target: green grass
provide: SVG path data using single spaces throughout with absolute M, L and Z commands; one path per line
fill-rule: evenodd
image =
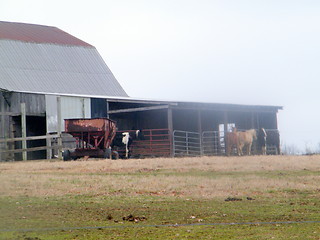
M 241 201 L 232 201 L 228 202 L 221 199 L 211 199 L 207 200 L 184 198 L 145 196 L 130 197 L 118 196 L 89 196 L 85 195 L 43 198 L 17 197 L 0 197 L 1 226 L 0 239 L 116 239 L 259 239 L 270 239 L 274 237 L 278 239 L 303 239 L 318 239 L 320 228 L 320 223 L 280 224 L 266 225 L 262 224 L 248 225 L 231 225 L 227 226 L 219 225 L 208 226 L 204 225 L 171 227 L 169 226 L 155 227 L 151 225 L 230 223 L 259 222 L 304 221 L 320 221 L 319 211 L 318 192 L 284 190 L 287 197 L 280 197 L 283 193 L 277 197 L 259 197 L 254 200 L 247 200 L 244 195 Z M 122 220 L 130 214 L 138 218 L 146 217 L 143 221 L 133 222 Z M 98 229 L 71 229 L 75 227 L 98 227 L 109 227 Z M 27 229 L 34 229 L 31 231 L 23 231 Z
M 181 159 L 138 161 L 109 161 L 45 163 L 46 162 L 0 164 L 2 188 L 0 186 L 0 239 L 18 240 L 71 239 L 205 239 L 284 239 L 320 239 L 320 187 L 319 159 L 315 157 L 298 159 L 274 157 L 270 158 L 266 157 L 260 158 L 251 158 L 247 160 L 242 158 L 205 159 Z M 224 201 L 228 198 L 242 198 L 242 201 Z M 215 167 L 220 164 L 228 164 L 219 169 Z M 127 221 L 130 215 L 137 221 Z M 296 221 L 301 223 L 280 223 L 280 222 Z M 317 221 L 312 223 L 302 223 L 305 221 Z

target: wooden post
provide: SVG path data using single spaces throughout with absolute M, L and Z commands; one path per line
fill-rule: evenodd
M 109 102 L 110 101 L 106 100 L 106 104 L 107 118 L 111 117 L 109 115 Z
M 227 140 L 228 124 L 228 114 L 225 110 L 224 115 L 224 141 L 225 153 L 227 153 Z
M 8 116 L 9 122 L 9 127 L 10 131 L 8 136 L 10 137 L 8 138 L 14 138 L 14 128 L 12 116 Z M 13 150 L 15 148 L 15 144 L 12 142 L 10 143 L 8 143 L 8 148 L 9 150 Z M 7 155 L 11 162 L 12 159 L 12 161 L 16 160 L 14 158 L 14 153 L 10 153 Z
M 1 124 L 0 133 L 0 137 L 6 139 L 5 128 L 5 116 L 4 114 L 2 115 L 1 113 Z M 1 99 L 0 112 L 2 111 L 5 112 L 5 104 L 3 99 Z M 0 150 L 1 150 L 5 150 L 6 148 L 6 143 L 2 144 L 0 144 L 3 145 L 3 149 L 2 148 L 1 146 L 0 146 Z M 2 153 L 1 152 L 0 155 L 0 163 L 3 159 Z
M 46 143 L 48 148 L 47 149 L 47 159 L 52 159 L 52 147 L 51 149 L 52 143 L 52 138 L 49 136 L 51 136 L 48 132 L 47 134 Z
M 199 138 L 200 148 L 200 154 L 203 155 L 202 146 L 202 123 L 201 114 L 201 110 L 198 110 L 197 113 L 198 119 L 197 117 L 198 127 Z
M 57 126 L 58 142 L 58 146 L 62 146 L 62 141 L 61 127 L 62 123 L 61 104 L 61 98 L 59 95 L 57 98 Z M 62 160 L 62 147 L 60 149 L 60 147 L 56 150 L 58 150 L 58 159 Z
M 274 115 L 274 130 L 275 128 L 278 132 L 278 123 L 277 116 L 277 112 L 275 112 Z M 278 136 L 277 152 L 277 154 L 281 154 L 281 150 L 280 137 L 280 133 Z
M 85 114 L 85 98 L 83 98 L 81 99 L 82 111 L 82 117 L 85 118 L 86 117 Z
M 168 126 L 170 142 L 170 156 L 173 157 L 174 157 L 173 148 L 173 115 L 172 110 L 169 105 L 167 113 L 168 122 Z
M 21 121 L 22 137 L 25 138 L 26 138 L 26 107 L 25 103 L 21 103 Z M 23 151 L 22 153 L 22 157 L 23 161 L 26 161 L 27 159 L 27 151 Z M 27 142 L 26 140 L 22 140 L 22 149 L 27 149 Z

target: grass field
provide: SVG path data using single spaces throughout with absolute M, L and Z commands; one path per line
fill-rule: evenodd
M 0 163 L 0 239 L 21 239 L 28 240 L 51 239 L 320 239 L 320 156 L 261 156 L 237 157 L 168 158 L 127 160 L 98 160 L 63 162 L 36 161 Z M 298 223 L 288 223 L 290 220 Z

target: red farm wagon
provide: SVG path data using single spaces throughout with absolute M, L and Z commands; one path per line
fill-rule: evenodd
M 114 121 L 107 118 L 97 118 L 93 119 L 65 119 L 65 133 L 72 135 L 76 142 L 76 149 L 68 149 L 63 152 L 63 159 L 66 160 L 76 159 L 84 156 L 105 158 L 109 157 L 111 152 L 109 148 L 115 136 L 116 132 L 116 124 Z

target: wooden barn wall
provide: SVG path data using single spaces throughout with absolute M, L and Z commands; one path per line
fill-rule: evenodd
M 223 124 L 224 122 L 224 112 L 218 111 L 201 111 L 201 123 L 202 131 L 218 131 L 219 129 L 219 124 Z
M 5 115 L 1 115 L 0 118 L 0 138 L 6 138 L 10 137 L 10 116 Z M 8 104 L 2 94 L 1 92 L 0 97 L 0 112 L 10 112 L 10 109 Z M 3 145 L 5 144 L 4 143 L 0 143 L 0 149 L 3 149 L 7 147 Z
M 154 110 L 150 111 L 145 111 L 130 113 L 113 114 L 109 117 L 113 120 L 116 121 L 118 130 L 122 130 L 143 129 L 160 129 L 167 128 L 167 111 L 165 110 Z
M 8 115 L 0 115 L 0 139 L 13 137 L 13 135 L 11 122 L 12 117 Z M 11 99 L 11 94 L 0 92 L 0 112 L 5 113 L 9 113 L 10 111 L 10 104 L 9 100 Z M 12 154 L 5 153 L 7 154 L 2 153 L 1 156 L 1 161 L 8 161 L 12 158 Z M 7 144 L 3 143 L 0 143 L 0 150 L 7 150 L 12 148 L 12 143 Z
M 277 113 L 258 113 L 257 116 L 257 121 L 259 125 L 259 127 L 264 127 L 266 129 L 278 129 L 277 117 Z
M 5 93 L 6 98 L 3 97 L 3 94 L 0 94 L 0 112 L 9 112 L 17 116 L 15 117 L 6 115 L 6 116 L 1 115 L 0 120 L 0 138 L 11 137 L 13 131 L 15 130 L 11 128 L 15 125 L 14 123 L 19 117 L 21 113 L 21 103 L 26 103 L 26 114 L 30 116 L 36 116 L 45 117 L 45 106 L 44 95 L 33 94 L 21 93 Z
M 108 104 L 106 100 L 104 99 L 95 98 L 91 98 L 91 117 L 94 118 L 99 118 L 108 117 Z
M 41 116 L 45 116 L 46 109 L 45 102 L 45 95 L 38 94 L 20 93 L 12 93 L 12 95 L 10 101 L 11 106 L 10 107 L 10 111 L 14 113 L 20 113 L 21 111 L 21 103 L 25 103 L 26 105 L 26 114 L 28 115 Z
M 196 110 L 184 110 L 174 109 L 173 112 L 173 129 L 176 130 L 184 131 L 197 132 L 199 127 L 198 120 L 198 111 Z
M 46 124 L 45 119 L 45 99 L 44 95 L 24 93 L 6 92 L 5 94 L 5 99 L 1 93 L 0 100 L 0 112 L 6 112 L 12 114 L 11 116 L 7 115 L 1 115 L 0 120 L 0 137 L 3 138 L 21 137 L 21 103 L 25 103 L 26 108 L 26 112 L 27 136 L 44 135 L 46 134 L 45 129 Z M 0 149 L 12 149 L 15 144 L 15 148 L 21 148 L 21 142 L 15 142 L 17 143 L 0 144 Z M 39 151 L 37 152 L 28 152 L 28 159 L 38 159 L 43 156 L 45 156 L 45 153 Z M 14 158 L 17 160 L 21 159 L 21 153 L 19 154 L 6 154 L 2 156 L 2 160 L 11 160 Z M 28 141 L 27 144 L 28 147 L 36 147 L 45 144 L 42 139 L 35 141 Z
M 163 110 L 157 110 L 144 112 L 140 112 L 138 116 L 139 116 L 139 125 L 141 129 L 161 129 L 168 128 L 167 110 L 165 109 Z
M 225 123 L 225 112 L 221 111 L 207 110 L 197 110 L 173 109 L 172 111 L 173 129 L 184 131 L 197 132 L 201 129 L 203 131 L 219 131 L 219 125 Z M 116 121 L 119 130 L 144 129 L 157 129 L 168 128 L 168 120 L 167 109 L 161 110 L 144 111 L 132 113 L 111 114 L 110 118 Z M 272 112 L 261 113 L 253 112 L 227 112 L 227 123 L 234 123 L 238 129 L 246 129 L 263 127 L 267 129 L 277 129 L 277 114 Z
M 131 127 L 135 125 L 134 113 L 123 113 L 121 114 L 112 114 L 109 118 L 115 121 L 116 122 L 117 130 L 129 130 L 133 128 Z
M 239 129 L 247 129 L 256 128 L 254 118 L 254 113 L 250 112 L 228 112 L 228 123 L 235 123 L 236 127 Z

